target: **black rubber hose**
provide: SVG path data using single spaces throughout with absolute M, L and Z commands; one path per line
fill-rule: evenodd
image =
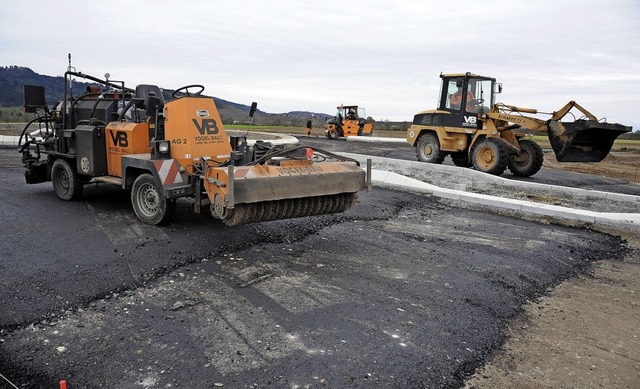
M 25 135 L 30 126 L 35 122 L 43 123 L 47 123 L 47 129 L 48 127 L 48 123 L 54 121 L 54 118 L 50 117 L 51 116 L 49 116 L 43 117 L 38 117 L 33 119 L 26 124 L 21 133 L 18 143 L 18 149 L 21 154 L 27 146 L 31 143 L 27 141 L 25 144 L 22 144 L 23 139 L 26 139 Z

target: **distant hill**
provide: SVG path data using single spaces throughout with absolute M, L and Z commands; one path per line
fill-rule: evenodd
M 64 93 L 64 78 L 60 76 L 53 76 L 41 75 L 26 67 L 14 66 L 0 67 L 0 107 L 22 107 L 24 103 L 24 85 L 36 85 L 45 87 L 45 100 L 50 106 L 63 99 Z M 285 113 L 269 114 L 258 109 L 253 123 L 265 125 L 281 125 L 304 126 L 307 119 L 313 115 L 315 123 L 325 120 L 331 115 L 314 113 L 303 111 L 294 111 Z M 248 115 L 251 106 L 225 100 L 217 97 L 213 97 L 224 123 L 247 123 L 250 119 Z M 74 94 L 84 91 L 91 83 L 76 81 L 74 85 Z M 165 98 L 169 98 L 173 90 L 164 90 Z
M 13 107 L 24 105 L 23 85 L 39 85 L 45 87 L 45 97 L 48 104 L 51 105 L 57 101 L 62 100 L 63 94 L 63 87 L 64 81 L 63 77 L 54 77 L 37 74 L 29 68 L 16 66 L 0 67 L 0 107 Z

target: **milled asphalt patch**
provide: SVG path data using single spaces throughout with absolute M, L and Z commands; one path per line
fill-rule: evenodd
M 376 185 L 415 191 L 450 200 L 460 201 L 528 214 L 616 227 L 625 229 L 640 230 L 640 213 L 612 213 L 591 211 L 475 193 L 464 191 L 464 184 L 455 189 L 444 188 L 405 176 L 413 171 L 425 172 L 425 170 L 464 177 L 474 180 L 489 182 L 500 185 L 538 189 L 547 189 L 559 193 L 582 196 L 596 197 L 633 203 L 640 202 L 640 196 L 631 195 L 519 181 L 509 180 L 501 177 L 479 172 L 472 169 L 438 164 L 428 164 L 417 161 L 407 161 L 381 157 L 349 153 L 336 153 L 359 161 L 364 168 L 368 159 L 372 159 L 372 165 L 377 168 L 372 170 L 372 183 Z M 406 142 L 403 138 L 347 137 L 348 141 L 381 142 Z M 0 135 L 0 148 L 12 148 L 17 147 L 19 137 Z M 279 137 L 278 144 L 291 143 L 297 143 L 297 138 L 291 136 Z

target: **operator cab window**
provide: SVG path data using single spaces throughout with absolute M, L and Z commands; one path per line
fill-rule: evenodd
M 493 102 L 493 89 L 491 80 L 485 80 L 471 79 L 469 85 L 469 90 L 473 96 L 473 101 L 467 101 L 467 106 L 466 108 L 467 112 L 480 113 L 488 113 Z
M 462 85 L 462 79 L 449 79 L 447 83 L 443 83 L 443 87 L 445 87 L 446 93 L 446 97 L 444 100 L 444 108 L 451 110 L 460 110 L 461 107 L 459 105 L 455 105 L 455 101 L 454 101 L 452 105 L 452 100 L 455 100 L 454 96 L 458 90 L 457 84 Z

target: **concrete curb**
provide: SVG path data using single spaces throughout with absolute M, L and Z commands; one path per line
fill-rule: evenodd
M 14 136 L 0 135 L 0 148 L 17 148 L 18 146 L 19 136 Z
M 409 144 L 405 138 L 393 138 L 381 137 L 359 136 L 349 136 L 345 138 L 348 141 L 367 142 L 371 143 L 378 142 L 401 143 Z
M 582 189 L 510 180 L 502 177 L 490 175 L 466 168 L 436 164 L 429 164 L 417 161 L 408 161 L 350 153 L 337 153 L 355 159 L 364 165 L 367 159 L 372 159 L 372 182 L 376 185 L 397 188 L 425 193 L 448 200 L 459 201 L 537 216 L 545 216 L 562 220 L 570 220 L 629 229 L 640 229 L 640 213 L 609 213 L 590 211 L 527 201 L 467 192 L 463 190 L 444 188 L 405 176 L 413 171 L 429 171 L 466 176 L 472 179 L 486 181 L 494 184 L 514 187 L 538 189 L 547 189 L 555 192 L 588 197 L 594 197 L 629 202 L 640 202 L 640 196 Z
M 607 213 L 582 210 L 559 206 L 473 193 L 451 189 L 446 189 L 392 172 L 372 169 L 372 182 L 378 186 L 404 189 L 429 194 L 441 198 L 481 205 L 538 216 L 546 216 L 559 219 L 606 225 L 628 229 L 640 229 L 640 213 Z
M 297 137 L 285 134 L 278 134 L 262 132 L 252 131 L 251 132 L 238 130 L 233 130 L 226 130 L 227 135 L 240 136 L 244 136 L 248 134 L 258 139 L 247 139 L 247 143 L 250 145 L 254 145 L 256 140 L 262 140 L 267 141 L 275 145 L 292 144 L 300 143 Z
M 371 159 L 373 166 L 380 170 L 388 170 L 400 174 L 410 174 L 417 171 L 422 172 L 434 172 L 466 177 L 470 179 L 508 187 L 513 187 L 537 189 L 547 189 L 559 193 L 563 193 L 587 197 L 595 197 L 628 202 L 640 202 L 640 196 L 568 187 L 513 180 L 476 171 L 472 169 L 439 164 L 432 164 L 416 161 L 408 161 L 382 157 L 372 156 L 350 153 L 335 153 L 358 160 L 361 164 L 365 164 L 367 159 Z

